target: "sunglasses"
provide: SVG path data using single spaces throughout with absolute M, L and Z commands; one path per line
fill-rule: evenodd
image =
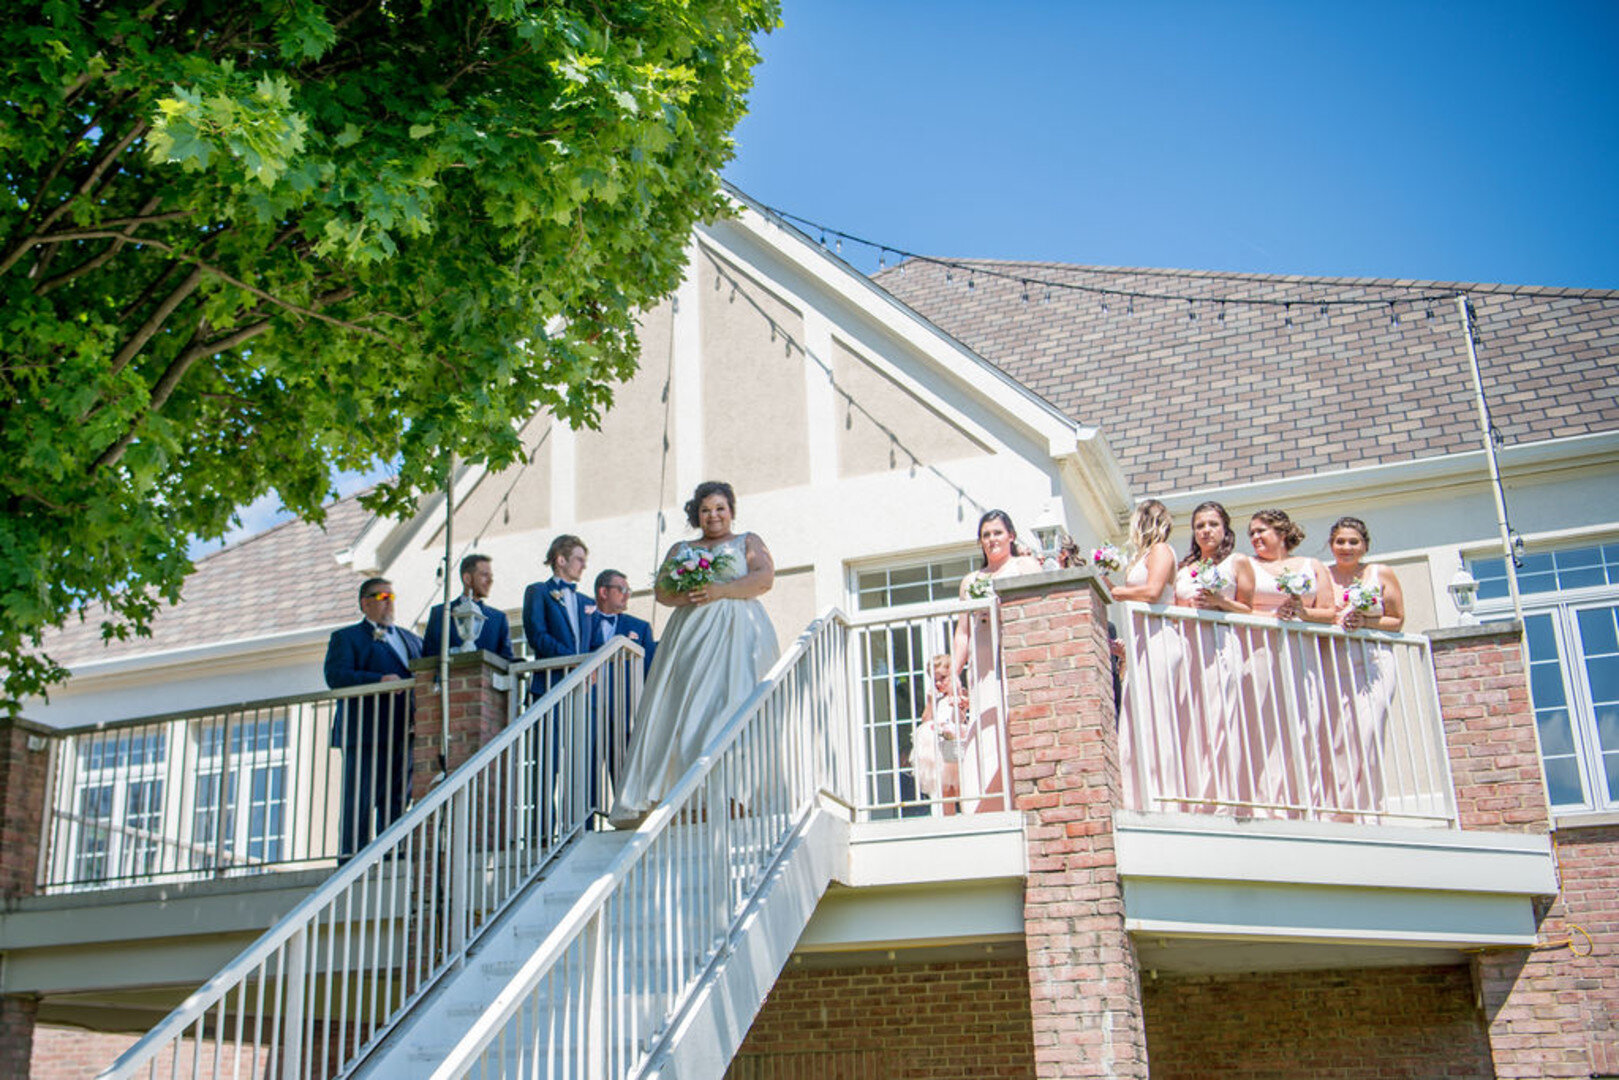
M 372 600 L 392 601 L 396 599 L 396 594 L 392 592 L 376 592 L 368 595 L 363 599 Z

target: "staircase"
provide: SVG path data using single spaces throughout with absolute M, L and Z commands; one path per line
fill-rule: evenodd
M 173 1063 L 196 1064 L 194 1075 L 251 1075 L 283 1078 L 515 1076 L 578 1077 L 720 1077 L 827 885 L 845 858 L 854 775 L 846 673 L 847 623 L 835 610 L 812 623 L 741 706 L 660 807 L 635 832 L 587 832 L 593 815 L 584 768 L 555 770 L 600 715 L 599 679 L 635 680 L 640 671 L 639 647 L 623 639 L 590 657 L 102 1074 L 106 1078 L 142 1076 Z

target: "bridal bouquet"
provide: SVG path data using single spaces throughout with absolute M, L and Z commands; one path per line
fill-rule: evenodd
M 1232 581 L 1227 577 L 1218 564 L 1208 560 L 1202 560 L 1188 571 L 1188 576 L 1197 591 L 1217 594 L 1221 593 L 1232 585 Z
M 659 569 L 656 576 L 657 584 L 670 592 L 685 593 L 716 583 L 721 573 L 731 571 L 736 557 L 729 551 L 711 551 L 683 544 Z
M 1369 612 L 1379 605 L 1382 599 L 1382 589 L 1379 585 L 1355 581 L 1346 588 L 1343 594 L 1343 601 L 1356 611 L 1364 614 Z
M 1315 577 L 1308 570 L 1295 568 L 1283 570 L 1275 576 L 1278 589 L 1285 595 L 1296 598 L 1312 593 L 1315 588 Z
M 995 592 L 991 575 L 977 570 L 967 582 L 966 594 L 969 599 L 985 599 L 994 596 Z
M 1105 571 L 1115 573 L 1123 569 L 1125 562 L 1123 552 L 1112 544 L 1105 544 L 1093 550 L 1091 554 L 1091 561 L 1093 565 Z

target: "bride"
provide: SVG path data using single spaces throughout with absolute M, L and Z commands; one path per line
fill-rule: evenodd
M 676 609 L 664 631 L 632 725 L 630 743 L 610 820 L 621 827 L 636 824 L 669 792 L 779 656 L 775 632 L 758 598 L 772 587 L 775 567 L 767 547 L 755 534 L 732 532 L 736 501 L 730 484 L 711 480 L 699 485 L 685 509 L 689 526 L 701 530 L 700 538 L 672 545 L 662 566 L 695 558 L 713 560 L 717 573 L 711 584 L 678 591 L 660 569 L 656 589 L 657 602 Z

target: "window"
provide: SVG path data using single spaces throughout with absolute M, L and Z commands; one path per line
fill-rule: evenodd
M 163 769 L 167 755 L 166 731 L 159 729 L 125 729 L 90 738 L 83 747 L 76 782 L 73 876 L 78 881 L 92 881 L 148 875 L 156 871 L 162 854 Z
M 201 865 L 214 868 L 219 862 L 217 852 L 225 852 L 224 864 L 281 862 L 286 836 L 287 721 L 284 714 L 241 719 L 231 718 L 227 754 L 224 722 L 205 722 L 198 727 L 198 771 L 194 783 L 193 840 L 203 854 L 199 855 Z M 239 801 L 241 792 L 248 793 L 245 806 Z
M 1519 575 L 1530 667 L 1530 686 L 1549 796 L 1553 807 L 1562 810 L 1619 810 L 1619 542 L 1526 554 Z M 1471 560 L 1468 567 L 1480 584 L 1480 616 L 1486 618 L 1510 614 L 1504 559 Z
M 973 556 L 965 554 L 923 563 L 857 571 L 856 577 L 856 610 L 864 611 L 957 598 L 961 579 L 977 567 Z

